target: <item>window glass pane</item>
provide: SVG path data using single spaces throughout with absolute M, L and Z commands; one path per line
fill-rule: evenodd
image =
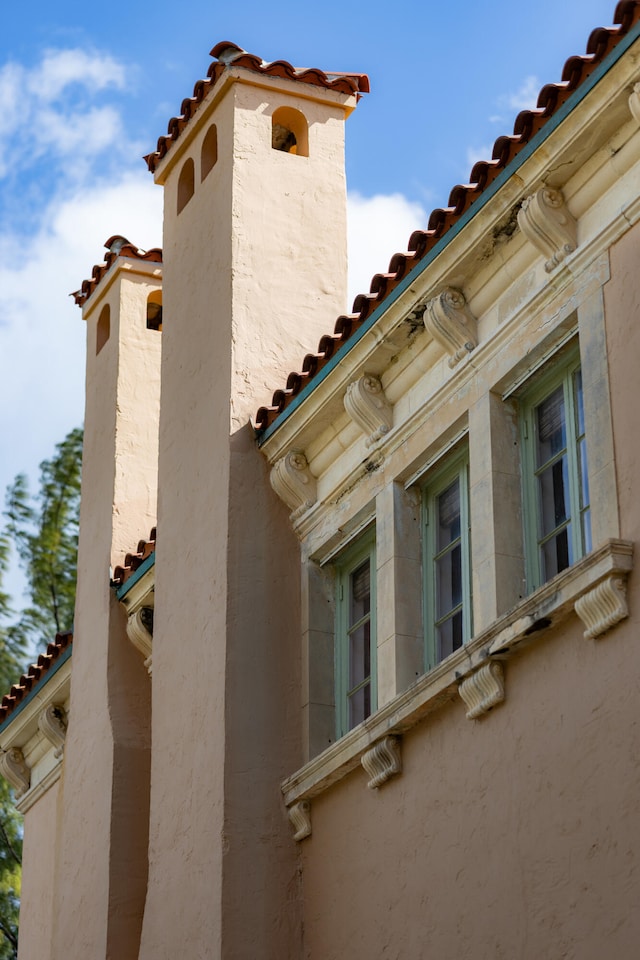
M 590 499 L 588 481 L 587 458 L 586 442 L 583 438 L 579 444 L 580 477 L 581 497 L 581 508 L 589 507 Z
M 545 470 L 538 476 L 540 511 L 540 536 L 544 537 L 568 519 L 568 469 L 567 456 L 563 457 Z
M 581 370 L 579 369 L 574 374 L 574 391 L 576 411 L 578 433 L 579 437 L 585 433 L 584 414 L 582 380 Z
M 370 621 L 368 620 L 351 632 L 349 638 L 349 689 L 353 688 L 370 676 Z
M 436 630 L 438 661 L 442 660 L 463 645 L 463 615 L 461 609 L 451 617 L 437 627 Z
M 446 490 L 436 497 L 437 526 L 436 545 L 436 552 L 439 552 L 460 536 L 460 489 L 459 482 L 457 478 Z
M 566 433 L 564 391 L 562 384 L 554 392 L 535 408 L 536 438 L 536 466 L 541 466 L 564 449 L 566 445 Z
M 364 616 L 370 612 L 370 563 L 368 558 L 363 564 L 350 574 L 349 586 L 350 600 L 350 606 L 349 625 L 354 624 Z
M 591 525 L 590 510 L 586 510 L 582 516 L 582 526 L 584 550 L 586 554 L 592 550 L 592 544 Z
M 369 684 L 362 687 L 349 697 L 349 729 L 351 729 L 368 717 L 371 713 L 371 689 Z
M 544 581 L 548 580 L 569 566 L 573 561 L 571 543 L 571 525 L 567 524 L 565 528 L 541 546 Z
M 436 619 L 440 619 L 462 602 L 462 554 L 460 542 L 436 561 Z

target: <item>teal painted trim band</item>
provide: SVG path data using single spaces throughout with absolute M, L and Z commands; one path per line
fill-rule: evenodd
M 155 563 L 155 549 L 140 565 L 137 569 L 127 580 L 123 585 L 116 589 L 116 596 L 119 601 L 123 599 L 131 587 L 137 583 Z
M 62 654 L 51 668 L 49 668 L 43 677 L 32 689 L 27 695 L 0 726 L 0 735 L 29 704 L 55 674 L 72 655 L 73 643 L 70 643 L 66 650 Z
M 380 304 L 352 337 L 341 347 L 307 386 L 303 388 L 300 392 L 265 431 L 257 437 L 258 446 L 262 446 L 297 408 L 305 401 L 322 381 L 340 364 L 347 354 L 430 265 L 434 260 L 495 195 L 508 180 L 558 127 L 597 84 L 640 36 L 640 22 L 635 25 L 579 87 L 531 139 L 460 218 L 434 246 L 418 265 L 405 277 L 385 300 Z

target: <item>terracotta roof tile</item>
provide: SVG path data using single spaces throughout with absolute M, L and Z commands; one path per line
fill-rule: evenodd
M 70 294 L 78 306 L 82 307 L 93 293 L 113 264 L 120 256 L 133 259 L 162 263 L 162 249 L 156 248 L 146 251 L 139 249 L 124 237 L 116 235 L 107 240 L 104 245 L 107 249 L 103 263 L 93 266 L 91 278 L 83 281 L 80 289 Z
M 0 706 L 0 724 L 5 721 L 56 662 L 64 652 L 73 642 L 73 632 L 57 633 L 54 642 L 48 644 L 46 651 L 38 656 L 38 660 L 29 667 L 27 671 L 2 699 Z
M 120 565 L 115 568 L 112 580 L 112 586 L 121 587 L 146 559 L 155 551 L 156 545 L 156 527 L 152 528 L 148 540 L 140 540 L 135 553 L 128 553 L 125 557 L 123 565 Z
M 387 272 L 373 276 L 369 294 L 359 294 L 354 301 L 352 314 L 338 317 L 332 335 L 322 337 L 316 354 L 307 354 L 302 363 L 303 374 L 292 373 L 288 376 L 286 389 L 276 389 L 270 405 L 259 407 L 254 425 L 259 434 L 268 428 L 306 384 L 315 377 L 337 349 L 349 339 L 406 275 L 423 259 L 436 243 L 459 219 L 567 99 L 586 79 L 604 58 L 640 19 L 640 0 L 622 0 L 617 5 L 614 16 L 614 27 L 598 27 L 590 34 L 585 55 L 569 57 L 564 66 L 561 82 L 542 86 L 535 109 L 521 111 L 515 119 L 513 135 L 499 137 L 495 142 L 491 160 L 477 162 L 470 173 L 470 183 L 453 186 L 447 208 L 433 210 L 429 218 L 427 230 L 417 230 L 410 236 L 407 253 L 394 253 Z
M 180 136 L 200 104 L 229 67 L 240 67 L 265 76 L 287 79 L 332 90 L 350 95 L 354 94 L 359 98 L 361 94 L 369 92 L 369 81 L 366 74 L 353 73 L 325 72 L 316 68 L 296 68 L 286 61 L 280 60 L 269 63 L 228 41 L 221 41 L 211 50 L 210 55 L 217 60 L 209 66 L 206 78 L 198 80 L 195 84 L 192 97 L 182 100 L 180 115 L 169 120 L 167 136 L 161 136 L 158 140 L 156 150 L 144 157 L 150 171 L 154 171 L 157 164 L 167 153 Z

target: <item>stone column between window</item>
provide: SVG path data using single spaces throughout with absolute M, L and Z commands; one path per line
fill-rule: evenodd
M 335 576 L 333 566 L 321 567 L 312 561 L 303 561 L 301 614 L 302 618 L 302 709 L 304 762 L 310 761 L 336 740 L 335 671 L 334 639 L 336 611 L 335 606 Z
M 608 538 L 616 538 L 620 536 L 617 490 L 608 368 L 603 289 L 599 288 L 587 297 L 578 307 L 579 338 L 582 374 L 584 410 L 591 511 L 592 539 L 594 548 Z
M 471 550 L 473 613 L 472 633 L 475 635 L 512 607 L 526 593 L 523 542 L 523 525 L 521 501 L 521 475 L 517 416 L 513 405 L 488 391 L 469 409 L 469 508 L 471 531 Z
M 420 498 L 415 492 L 407 492 L 399 483 L 390 483 L 376 496 L 377 658 L 377 706 L 381 707 L 410 686 L 424 671 L 424 639 L 422 619 L 422 576 L 420 528 L 421 524 Z

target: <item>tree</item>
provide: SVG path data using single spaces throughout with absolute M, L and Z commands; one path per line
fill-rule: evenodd
M 7 519 L 6 530 L 0 537 L 0 699 L 25 669 L 25 657 L 45 647 L 57 633 L 72 628 L 75 597 L 82 443 L 82 429 L 71 431 L 57 447 L 53 457 L 40 464 L 39 492 L 31 496 L 25 475 L 19 474 L 8 488 L 5 515 Z M 22 831 L 21 818 L 15 809 L 11 789 L 5 780 L 0 777 L 0 960 L 16 960 L 17 954 L 22 848 Z M 11 555 L 12 546 L 27 577 L 27 604 L 16 619 L 10 598 L 3 586 Z
M 53 458 L 41 462 L 38 494 L 31 496 L 25 474 L 19 474 L 8 488 L 5 514 L 7 521 L 6 536 L 15 549 L 27 579 L 27 603 L 16 622 L 8 628 L 14 643 L 33 649 L 48 644 L 55 634 L 72 628 L 75 598 L 82 445 L 82 428 L 75 428 L 57 445 Z

